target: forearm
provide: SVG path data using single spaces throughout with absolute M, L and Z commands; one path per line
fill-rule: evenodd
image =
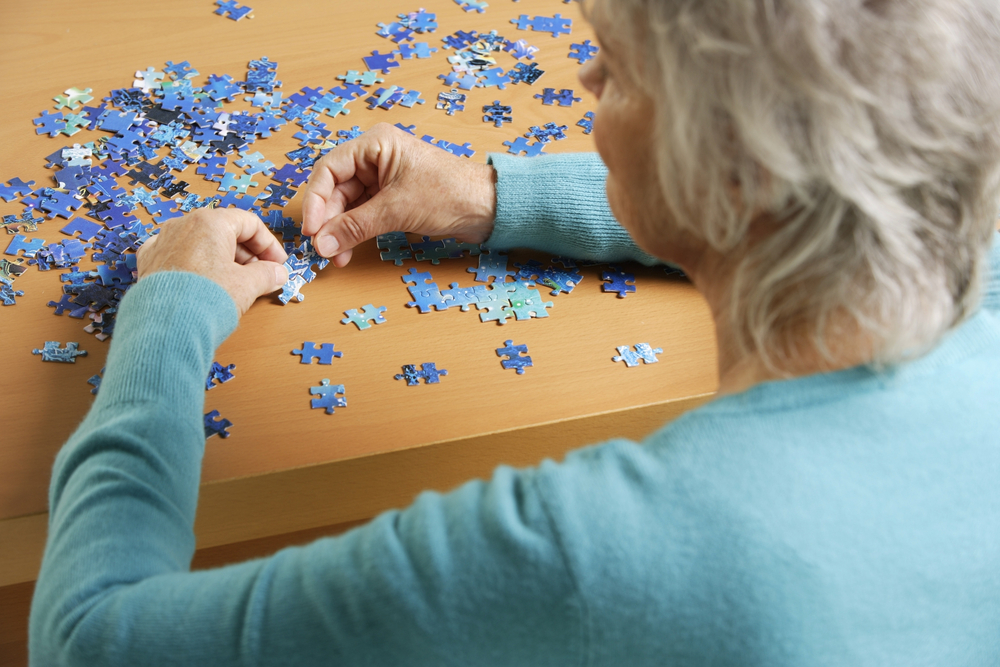
M 642 251 L 615 219 L 608 205 L 605 188 L 607 170 L 596 153 L 575 153 L 546 155 L 532 158 L 519 158 L 504 154 L 491 154 L 489 160 L 497 174 L 497 207 L 494 231 L 485 245 L 501 250 L 517 247 L 525 247 L 573 258 L 606 262 L 633 260 L 648 265 L 660 263 L 658 259 Z
M 237 315 L 233 302 L 223 289 L 206 279 L 185 273 L 158 273 L 141 280 L 123 300 L 101 390 L 89 414 L 57 456 L 50 488 L 50 524 L 46 550 L 33 604 L 31 622 L 31 655 L 38 664 L 61 664 L 66 662 L 60 652 L 110 592 L 159 575 L 187 570 L 194 547 L 193 527 L 204 442 L 202 419 L 205 378 L 215 349 L 236 325 Z

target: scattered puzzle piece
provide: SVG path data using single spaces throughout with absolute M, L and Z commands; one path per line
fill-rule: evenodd
M 24 290 L 16 290 L 10 285 L 6 283 L 0 283 L 0 302 L 4 306 L 16 305 L 16 301 L 15 297 L 19 297 L 24 296 Z
M 233 371 L 236 367 L 235 363 L 224 366 L 214 360 L 206 380 L 206 390 L 211 390 L 217 386 L 229 381 L 234 377 Z
M 356 309 L 351 309 L 345 312 L 346 318 L 342 319 L 341 323 L 345 325 L 354 322 L 360 331 L 371 327 L 371 322 L 378 324 L 385 323 L 386 319 L 381 314 L 386 311 L 386 306 L 375 307 L 371 304 L 366 304 L 360 314 Z
M 226 430 L 234 424 L 227 419 L 221 418 L 220 414 L 218 410 L 212 410 L 204 415 L 203 419 L 205 438 L 207 439 L 217 434 L 220 438 L 227 438 L 231 434 Z
M 318 397 L 311 399 L 311 409 L 325 409 L 326 414 L 330 415 L 335 413 L 335 407 L 347 407 L 346 397 L 337 396 L 337 394 L 343 395 L 345 391 L 344 385 L 330 385 L 329 379 L 323 378 L 320 386 L 310 388 L 310 394 Z
M 507 369 L 515 368 L 518 375 L 524 374 L 526 367 L 533 366 L 531 357 L 527 355 L 528 349 L 527 345 L 513 345 L 513 341 L 509 339 L 505 341 L 504 346 L 495 350 L 499 357 L 509 357 L 501 360 L 502 368 Z
M 300 356 L 300 363 L 305 364 L 310 364 L 314 358 L 322 365 L 330 365 L 334 357 L 341 358 L 343 353 L 340 351 L 334 351 L 334 343 L 323 343 L 318 347 L 312 342 L 304 342 L 301 349 L 292 349 L 291 354 Z
M 580 65 L 592 59 L 599 50 L 599 47 L 591 45 L 591 39 L 579 44 L 573 42 L 570 46 L 569 58 L 577 60 Z
M 511 106 L 501 105 L 499 100 L 495 100 L 492 105 L 483 105 L 483 122 L 492 122 L 496 128 L 502 127 L 504 122 L 512 122 L 511 111 Z
M 520 15 L 517 19 L 513 19 L 509 22 L 516 24 L 519 30 L 526 30 L 530 27 L 533 31 L 542 32 L 550 32 L 554 38 L 564 34 L 571 34 L 572 19 L 564 18 L 557 13 L 552 17 L 536 16 L 530 20 L 527 15 Z
M 71 363 L 75 363 L 77 356 L 87 356 L 87 351 L 78 349 L 79 343 L 75 342 L 67 342 L 65 347 L 60 347 L 60 341 L 46 341 L 42 349 L 33 349 L 31 354 L 41 355 L 42 361 L 50 362 Z
M 508 153 L 516 155 L 524 152 L 527 157 L 533 157 L 539 155 L 544 154 L 543 150 L 545 146 L 544 142 L 538 141 L 531 143 L 524 137 L 518 137 L 512 141 L 503 142 L 503 145 L 508 146 Z
M 611 264 L 610 271 L 604 271 L 601 278 L 606 282 L 602 287 L 603 292 L 617 292 L 618 298 L 625 298 L 628 294 L 636 292 L 635 281 L 635 276 L 625 272 Z
M 215 0 L 218 8 L 213 12 L 221 16 L 226 16 L 232 20 L 237 21 L 245 17 L 253 18 L 252 13 L 253 9 L 246 6 L 239 6 L 235 0 Z
M 411 386 L 420 384 L 420 379 L 424 379 L 425 384 L 439 383 L 439 377 L 449 374 L 446 369 L 437 369 L 435 363 L 428 362 L 421 364 L 421 370 L 416 370 L 416 365 L 402 365 L 402 374 L 398 374 L 394 376 L 396 380 L 405 380 L 407 384 Z
M 656 355 L 664 353 L 661 348 L 653 348 L 647 343 L 640 343 L 635 345 L 634 351 L 627 346 L 619 346 L 616 348 L 619 354 L 613 357 L 613 361 L 617 362 L 624 361 L 627 367 L 639 366 L 641 360 L 647 364 L 655 363 L 659 360 Z
M 551 105 L 555 102 L 560 106 L 571 106 L 575 102 L 580 102 L 582 98 L 574 97 L 574 91 L 567 89 L 562 89 L 557 93 L 554 88 L 543 88 L 542 94 L 536 94 L 534 97 L 542 100 L 542 104 L 547 105 Z

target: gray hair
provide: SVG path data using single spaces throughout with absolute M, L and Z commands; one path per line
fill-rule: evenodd
M 993 0 L 604 0 L 588 11 L 630 55 L 630 75 L 656 104 L 657 171 L 664 201 L 677 225 L 735 259 L 729 311 L 743 353 L 757 353 L 772 370 L 783 370 L 807 347 L 829 357 L 830 322 L 843 314 L 871 339 L 874 365 L 891 364 L 922 354 L 977 308 L 1000 194 L 1000 4 Z

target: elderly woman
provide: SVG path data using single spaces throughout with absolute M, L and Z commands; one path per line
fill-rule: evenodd
M 462 162 L 384 125 L 336 149 L 317 165 L 304 198 L 304 225 L 319 251 L 344 267 L 354 245 L 390 229 L 450 235 L 500 248 L 526 246 L 584 258 L 672 262 L 685 269 L 712 309 L 718 338 L 720 396 L 639 443 L 614 440 L 526 470 L 503 469 L 445 495 L 430 493 L 343 536 L 214 571 L 188 572 L 201 452 L 202 383 L 216 347 L 256 298 L 284 282 L 281 248 L 256 218 L 240 211 L 203 211 L 169 224 L 139 255 L 140 281 L 124 300 L 102 390 L 90 414 L 58 457 L 52 482 L 49 541 L 32 611 L 31 655 L 36 665 L 496 664 L 665 665 L 987 665 L 1000 661 L 1000 417 L 988 397 L 1000 394 L 1000 329 L 997 290 L 986 289 L 1000 175 L 1000 7 L 985 0 L 714 0 L 597 0 L 588 10 L 603 49 L 580 77 L 600 100 L 593 132 L 601 156 L 563 155 L 524 160 L 494 154 L 488 166 Z

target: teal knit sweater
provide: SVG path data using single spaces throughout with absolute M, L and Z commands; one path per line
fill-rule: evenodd
M 422 493 L 410 507 L 381 515 L 364 527 L 266 558 L 209 571 L 189 572 L 203 437 L 203 385 L 214 351 L 238 324 L 235 306 L 221 287 L 190 273 L 159 273 L 142 280 L 123 300 L 102 388 L 89 414 L 59 454 L 52 475 L 48 542 L 32 608 L 30 650 L 32 665 L 463 665 L 769 665 L 995 665 L 1000 663 L 1000 460 L 1000 323 L 993 311 L 1000 302 L 993 284 L 984 307 L 922 359 L 882 373 L 861 368 L 766 384 L 713 402 L 674 421 L 641 443 L 617 440 L 577 450 L 560 463 L 548 461 L 529 469 L 498 468 L 489 480 L 470 481 L 451 493 Z M 498 213 L 493 246 L 529 245 L 562 255 L 647 261 L 609 214 L 603 193 L 603 168 L 594 156 L 498 157 Z

